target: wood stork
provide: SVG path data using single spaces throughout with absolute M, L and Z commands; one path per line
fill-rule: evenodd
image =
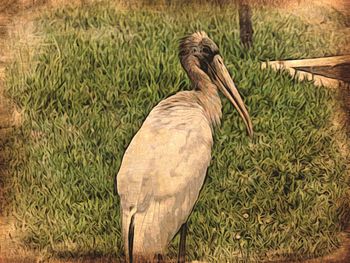
M 185 260 L 186 222 L 195 204 L 201 190 L 211 158 L 211 150 L 213 143 L 213 129 L 220 124 L 222 114 L 221 110 L 222 104 L 218 93 L 218 89 L 227 97 L 237 110 L 245 123 L 249 136 L 253 135 L 252 123 L 247 110 L 224 64 L 217 45 L 209 38 L 205 32 L 197 32 L 180 40 L 179 55 L 181 63 L 192 83 L 193 90 L 179 92 L 162 101 L 152 109 L 142 126 L 133 138 L 123 157 L 120 169 L 116 177 L 116 189 L 120 197 L 122 221 L 122 231 L 125 247 L 125 252 L 130 262 L 145 262 L 162 261 L 162 256 L 168 244 L 180 229 L 179 263 Z

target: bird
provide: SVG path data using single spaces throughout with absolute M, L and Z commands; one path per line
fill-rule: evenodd
M 222 114 L 222 106 L 219 91 L 223 93 L 234 106 L 243 120 L 249 136 L 253 137 L 253 125 L 246 107 L 224 63 L 218 47 L 212 39 L 203 31 L 199 31 L 181 38 L 179 46 L 179 59 L 190 80 L 193 89 L 179 92 L 161 101 L 152 109 L 140 128 L 133 137 L 125 152 L 118 172 L 115 178 L 115 190 L 120 198 L 120 204 L 122 227 L 122 231 L 126 260 L 130 262 L 163 262 L 165 252 L 169 243 L 179 231 L 180 239 L 178 255 L 178 262 L 185 262 L 186 250 L 187 221 L 197 201 L 206 176 L 207 169 L 210 163 L 214 129 L 220 125 Z

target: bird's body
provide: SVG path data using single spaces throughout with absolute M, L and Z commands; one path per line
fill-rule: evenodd
M 212 134 L 212 128 L 210 116 L 200 103 L 200 91 L 188 91 L 179 93 L 159 103 L 151 112 L 133 139 L 124 155 L 123 163 L 118 174 L 118 190 L 121 198 L 124 236 L 128 236 L 129 224 L 133 215 L 134 229 L 133 250 L 134 254 L 150 255 L 161 254 L 179 229 L 186 221 L 197 199 L 205 178 L 207 168 L 211 158 L 211 148 L 213 143 Z M 221 103 L 218 97 L 218 104 L 221 114 Z
M 124 155 L 117 179 L 117 189 L 121 199 L 122 229 L 126 252 L 129 256 L 129 261 L 138 257 L 152 261 L 154 255 L 163 254 L 168 244 L 188 218 L 194 206 L 204 182 L 206 172 L 211 160 L 211 150 L 213 143 L 213 129 L 220 123 L 221 115 L 221 103 L 217 87 L 209 76 L 201 69 L 195 60 L 190 61 L 187 56 L 183 56 L 181 61 L 188 74 L 195 89 L 191 91 L 182 91 L 160 102 L 150 113 L 139 130 L 133 138 Z M 207 37 L 205 33 L 198 33 L 191 35 L 202 39 Z M 223 65 L 221 60 L 217 64 Z

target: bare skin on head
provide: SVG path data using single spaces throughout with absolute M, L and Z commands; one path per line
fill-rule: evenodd
M 253 135 L 252 123 L 247 110 L 223 62 L 216 44 L 203 32 L 197 32 L 181 40 L 179 56 L 182 65 L 191 80 L 193 90 L 180 92 L 160 102 L 150 113 L 132 140 L 125 153 L 116 179 L 118 192 L 121 201 L 122 229 L 127 259 L 131 262 L 161 262 L 168 244 L 180 229 L 181 236 L 178 262 L 185 262 L 186 222 L 197 200 L 205 178 L 206 172 L 210 162 L 214 127 L 219 125 L 222 114 L 218 89 L 227 97 L 237 110 L 245 123 L 249 136 Z

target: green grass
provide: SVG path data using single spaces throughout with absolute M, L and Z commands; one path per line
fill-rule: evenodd
M 286 73 L 259 69 L 259 62 L 263 60 L 310 57 L 339 54 L 341 45 L 347 42 L 344 36 L 331 31 L 319 33 L 314 26 L 307 25 L 295 17 L 289 17 L 270 10 L 254 10 L 254 49 L 244 53 L 239 44 L 239 31 L 236 10 L 200 9 L 195 12 L 183 9 L 170 11 L 134 10 L 117 10 L 108 5 L 93 5 L 78 9 L 68 8 L 50 12 L 38 19 L 37 26 L 45 38 L 38 48 L 30 70 L 24 73 L 19 60 L 14 62 L 8 73 L 8 92 L 23 111 L 23 124 L 14 140 L 13 178 L 11 182 L 14 214 L 26 245 L 46 251 L 47 255 L 74 256 L 95 254 L 122 256 L 118 197 L 113 194 L 113 179 L 118 170 L 125 149 L 149 112 L 160 100 L 181 90 L 189 89 L 189 82 L 177 58 L 178 40 L 186 34 L 204 29 L 217 44 L 248 108 L 254 124 L 255 135 L 253 140 L 248 139 L 243 123 L 227 100 L 223 99 L 223 124 L 216 131 L 212 162 L 199 200 L 190 218 L 188 244 L 188 258 L 230 263 L 238 258 L 249 259 L 292 257 L 312 257 L 332 251 L 339 243 L 337 236 L 346 213 L 347 167 L 346 158 L 342 155 L 337 138 L 343 138 L 345 134 L 331 123 L 335 105 L 335 93 L 324 88 L 316 88 L 309 82 L 298 83 Z M 178 238 L 169 247 L 169 256 L 175 258 Z

